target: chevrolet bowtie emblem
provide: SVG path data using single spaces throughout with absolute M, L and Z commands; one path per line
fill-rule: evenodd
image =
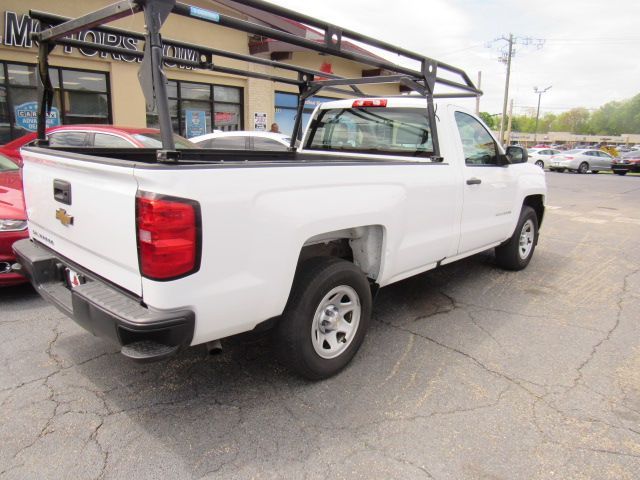
M 57 220 L 58 220 L 65 226 L 73 225 L 74 220 L 73 216 L 67 214 L 66 210 L 60 208 L 56 210 L 56 214 L 55 216 Z

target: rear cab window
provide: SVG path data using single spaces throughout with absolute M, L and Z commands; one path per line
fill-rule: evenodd
M 416 157 L 433 157 L 433 148 L 427 112 L 427 108 L 391 107 L 364 107 L 318 109 L 314 118 L 310 124 L 304 149 L 314 151 Z

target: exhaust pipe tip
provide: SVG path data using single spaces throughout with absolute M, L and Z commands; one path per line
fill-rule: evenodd
M 222 353 L 222 348 L 221 341 L 219 340 L 214 340 L 216 341 L 206 342 L 205 346 L 209 354 L 209 355 L 213 356 Z

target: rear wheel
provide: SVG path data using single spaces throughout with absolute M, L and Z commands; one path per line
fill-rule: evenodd
M 623 176 L 627 174 L 627 171 L 616 171 L 615 173 L 619 175 Z
M 337 373 L 347 365 L 356 353 L 362 343 L 369 325 L 372 302 L 371 292 L 368 281 L 360 269 L 352 263 L 341 259 L 330 257 L 316 257 L 303 262 L 298 268 L 289 300 L 282 318 L 276 330 L 279 357 L 293 370 L 302 376 L 312 380 L 317 380 L 327 378 Z
M 517 226 L 511 238 L 504 244 L 495 248 L 496 262 L 501 267 L 510 270 L 522 270 L 527 266 L 533 255 L 538 239 L 538 222 L 536 212 L 530 207 L 525 205 L 522 209 Z
M 583 162 L 579 165 L 578 169 L 578 173 L 582 174 L 586 174 L 589 170 L 589 165 L 587 162 Z
M 535 162 L 535 166 L 536 165 L 541 168 L 544 169 L 544 162 L 540 160 L 539 160 Z

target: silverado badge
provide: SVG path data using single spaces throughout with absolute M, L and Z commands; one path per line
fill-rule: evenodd
M 57 220 L 58 220 L 65 226 L 73 225 L 74 220 L 73 216 L 67 214 L 66 210 L 60 208 L 56 210 L 56 214 L 55 216 Z

